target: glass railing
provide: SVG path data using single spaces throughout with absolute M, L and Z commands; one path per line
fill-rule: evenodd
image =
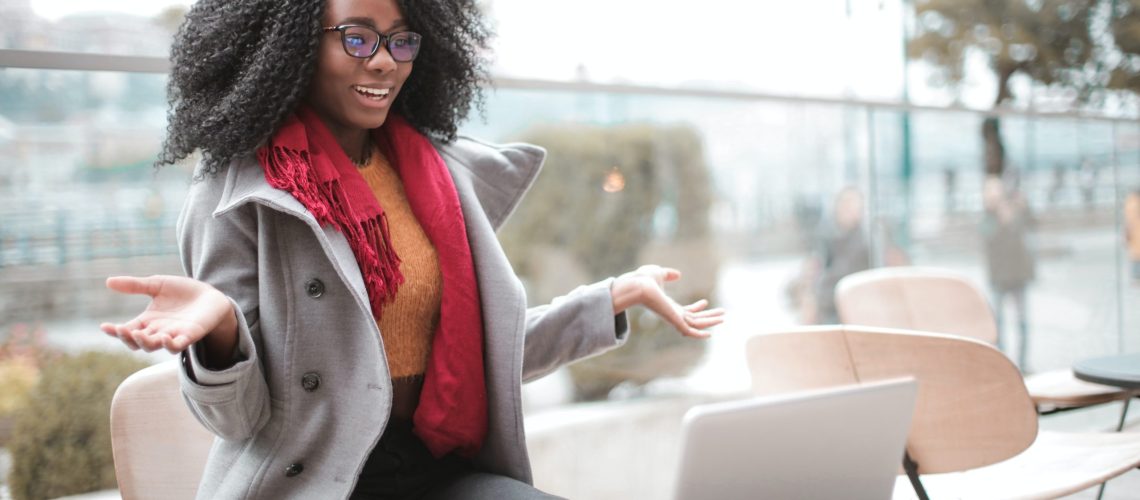
M 463 132 L 495 141 L 517 140 L 550 126 L 618 128 L 640 125 L 691 130 L 700 141 L 712 196 L 705 213 L 721 275 L 739 268 L 762 273 L 766 280 L 745 280 L 739 289 L 717 289 L 721 301 L 751 303 L 755 297 L 779 298 L 766 317 L 794 322 L 828 321 L 828 311 L 804 305 L 830 301 L 818 282 L 829 271 L 819 258 L 832 224 L 836 194 L 851 187 L 865 200 L 858 215 L 860 236 L 849 243 L 873 266 L 905 263 L 952 268 L 970 274 L 982 287 L 991 283 L 982 233 L 985 142 L 980 131 L 987 116 L 981 112 L 911 108 L 855 101 L 787 99 L 771 95 L 503 80 L 488 97 L 485 118 L 466 124 Z M 113 272 L 137 272 L 138 259 L 156 263 L 145 271 L 177 272 L 173 227 L 188 179 L 188 165 L 156 170 L 151 165 L 162 139 L 165 118 L 164 75 L 0 68 L 0 84 L 19 90 L 0 98 L 0 267 L 5 323 L 74 324 L 124 314 L 123 305 L 104 297 L 100 277 Z M 1005 182 L 1023 197 L 1035 223 L 1023 236 L 1034 266 L 1033 279 L 1025 279 L 1030 369 L 1056 368 L 1084 356 L 1140 348 L 1139 323 L 1126 305 L 1136 297 L 1120 221 L 1124 195 L 1140 183 L 1140 129 L 1135 120 L 1007 113 L 998 116 L 1007 160 Z M 682 244 L 676 225 L 680 185 L 664 183 L 645 248 Z M 1005 316 L 1008 330 L 1018 327 L 1016 309 L 1011 303 Z M 68 288 L 65 308 L 46 283 Z M 906 136 L 910 136 L 910 161 L 904 161 Z M 610 167 L 635 168 L 616 159 Z
M 755 310 L 757 297 L 780 297 L 773 290 L 786 288 L 788 303 L 768 307 L 801 322 L 835 321 L 824 308 L 803 305 L 830 301 L 819 280 L 861 266 L 838 254 L 834 272 L 820 258 L 827 233 L 833 233 L 837 194 L 850 186 L 864 198 L 859 238 L 843 243 L 873 266 L 905 264 L 942 267 L 966 273 L 996 301 L 999 288 L 1004 290 L 1003 329 L 1010 342 L 1024 320 L 1029 338 L 1026 370 L 1035 371 L 1068 366 L 1075 359 L 1105 353 L 1140 349 L 1140 325 L 1128 306 L 1140 295 L 1140 284 L 1132 277 L 1121 220 L 1124 196 L 1140 186 L 1140 125 L 1130 119 L 1011 112 L 990 116 L 983 112 L 900 107 L 855 101 L 787 99 L 776 96 L 688 92 L 660 93 L 653 89 L 614 89 L 586 84 L 569 84 L 539 91 L 521 83 L 514 88 L 503 84 L 490 100 L 486 123 L 468 126 L 472 133 L 503 140 L 525 136 L 527 128 L 554 123 L 618 126 L 641 123 L 688 126 L 700 135 L 715 190 L 709 217 L 727 275 L 739 266 L 769 279 L 740 280 L 740 288 L 720 288 L 721 300 Z M 983 193 L 987 145 L 982 133 L 984 121 L 996 117 L 1007 161 L 1002 178 L 1007 199 L 1024 199 L 1027 222 L 1012 251 L 999 244 L 987 251 Z M 1026 296 L 1025 319 L 1020 318 L 1012 296 L 1023 288 Z M 767 314 L 741 330 L 765 328 L 779 317 Z M 1005 276 L 1011 267 L 1023 267 L 1015 276 Z M 669 234 L 659 234 L 663 241 L 674 242 Z

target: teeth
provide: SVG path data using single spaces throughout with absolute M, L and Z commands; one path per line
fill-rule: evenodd
M 386 88 L 382 89 L 376 89 L 367 87 L 359 86 L 354 86 L 354 89 L 359 92 L 366 94 L 370 96 L 380 97 L 384 97 L 388 95 L 391 90 Z

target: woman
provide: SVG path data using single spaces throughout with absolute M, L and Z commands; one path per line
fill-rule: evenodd
M 993 296 L 993 308 L 998 332 L 997 345 L 1000 350 L 1010 353 L 1012 348 L 1004 337 L 1004 313 L 1006 297 L 1012 298 L 1017 315 L 1017 365 L 1024 372 L 1028 372 L 1029 332 L 1027 294 L 1028 285 L 1035 279 L 1035 259 L 1029 244 L 1029 234 L 1036 222 L 1024 197 L 1019 191 L 1007 189 L 1005 182 L 999 176 L 988 176 L 983 183 L 982 191 L 984 211 L 981 228 L 987 263 L 987 272 Z
M 576 290 L 546 306 L 526 309 L 525 296 L 493 234 L 536 176 L 544 152 L 529 145 L 495 146 L 456 136 L 456 128 L 478 96 L 488 33 L 473 0 L 199 0 L 190 11 L 172 49 L 170 129 L 161 160 L 170 164 L 200 149 L 204 160 L 178 224 L 182 258 L 188 277 L 108 278 L 110 289 L 153 297 L 146 311 L 126 323 L 101 325 L 131 348 L 181 353 L 183 395 L 197 418 L 217 436 L 197 495 L 202 498 L 545 498 L 532 485 L 522 426 L 519 385 L 569 362 L 622 344 L 627 334 L 624 310 L 641 303 L 662 316 L 686 336 L 704 337 L 723 317 L 703 301 L 683 307 L 664 294 L 662 283 L 680 278 L 678 271 L 650 266 Z

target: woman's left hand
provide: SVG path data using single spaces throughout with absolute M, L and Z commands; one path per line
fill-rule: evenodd
M 660 316 L 676 328 L 682 335 L 699 338 L 707 338 L 712 334 L 707 330 L 722 323 L 724 312 L 722 308 L 708 309 L 708 300 L 702 299 L 684 307 L 666 294 L 663 284 L 681 279 L 680 271 L 655 265 L 645 265 L 634 271 L 623 274 L 613 282 L 612 291 L 614 313 L 618 314 L 635 305 L 643 305 Z

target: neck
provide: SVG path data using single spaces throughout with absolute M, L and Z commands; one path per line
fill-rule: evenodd
M 318 112 L 317 115 L 319 116 L 342 149 L 345 154 L 354 162 L 361 160 L 366 153 L 366 149 L 371 147 L 370 131 L 366 129 L 353 128 L 340 126 L 333 120 L 329 119 Z
M 367 130 L 361 130 L 346 134 L 335 134 L 338 143 L 349 158 L 355 163 L 359 163 L 365 160 L 371 148 L 371 140 Z

